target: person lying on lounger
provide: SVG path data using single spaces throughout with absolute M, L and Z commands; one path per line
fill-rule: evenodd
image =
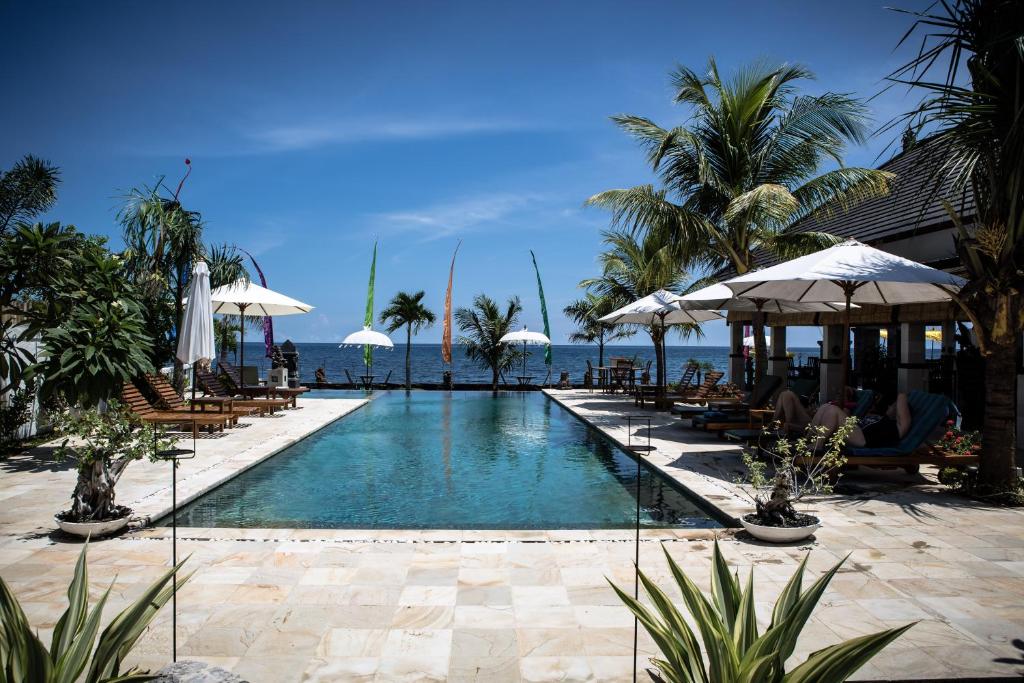
M 906 394 L 900 393 L 883 413 L 870 413 L 859 419 L 858 424 L 851 433 L 847 440 L 848 445 L 855 447 L 878 448 L 890 447 L 898 444 L 911 428 L 912 416 Z M 781 423 L 787 431 L 803 431 L 808 425 L 825 427 L 826 433 L 823 438 L 831 434 L 849 418 L 849 411 L 834 404 L 823 404 L 811 417 L 792 391 L 786 390 L 778 396 L 776 402 L 775 419 Z

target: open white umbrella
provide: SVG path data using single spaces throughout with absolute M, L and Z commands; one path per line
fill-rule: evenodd
M 550 345 L 550 339 L 542 333 L 529 331 L 525 325 L 522 330 L 512 332 L 502 336 L 499 341 L 503 343 L 523 343 L 523 377 L 526 378 L 526 368 L 527 360 L 526 347 L 528 344 L 533 345 Z
M 739 297 L 725 284 L 718 283 L 678 297 L 678 303 L 681 308 L 688 310 L 722 310 L 773 313 L 822 312 L 838 312 L 843 310 L 844 302 L 800 302 L 777 299 L 759 299 Z
M 393 345 L 393 341 L 383 333 L 375 331 L 368 327 L 364 327 L 362 330 L 352 333 L 345 337 L 339 348 L 356 346 L 361 347 L 369 346 L 392 349 Z M 371 377 L 372 371 L 372 355 L 366 367 L 366 375 Z
M 848 379 L 850 311 L 854 303 L 889 305 L 948 301 L 966 282 L 962 278 L 880 250 L 851 239 L 838 245 L 761 270 L 748 273 L 724 282 L 738 297 L 776 299 L 797 302 L 844 302 L 846 343 L 844 343 L 840 392 L 844 391 Z
M 308 313 L 315 307 L 274 291 L 244 280 L 239 280 L 233 283 L 215 289 L 211 294 L 213 313 L 222 314 L 259 317 L 288 315 Z M 245 324 L 241 324 L 240 363 L 240 381 L 244 384 L 244 342 Z
M 743 346 L 749 347 L 753 347 L 755 344 L 755 335 L 751 335 L 743 338 Z M 766 346 L 770 345 L 771 336 L 766 334 L 764 338 Z

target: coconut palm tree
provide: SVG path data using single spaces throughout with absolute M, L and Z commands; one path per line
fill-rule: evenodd
M 670 75 L 677 103 L 688 107 L 689 120 L 685 125 L 666 130 L 645 117 L 624 114 L 612 119 L 641 143 L 662 183 L 661 190 L 649 185 L 607 191 L 591 197 L 588 203 L 611 209 L 615 226 L 655 233 L 677 246 L 687 268 L 701 267 L 712 273 L 729 267 L 741 275 L 753 268 L 759 249 L 785 260 L 835 244 L 839 240 L 824 233 L 792 231 L 793 224 L 808 215 L 849 206 L 858 201 L 888 192 L 892 174 L 868 168 L 841 167 L 821 173 L 827 162 L 839 163 L 848 142 L 863 143 L 868 131 L 868 112 L 862 103 L 843 94 L 797 95 L 796 82 L 814 77 L 803 66 L 754 63 L 743 68 L 730 80 L 723 80 L 713 58 L 703 75 L 681 65 Z M 762 315 L 754 315 L 754 331 L 758 378 L 765 373 L 767 360 Z
M 602 276 L 581 281 L 580 286 L 591 290 L 601 296 L 617 301 L 631 302 L 644 297 L 660 289 L 689 292 L 692 287 L 686 285 L 686 274 L 680 266 L 680 257 L 671 244 L 664 242 L 655 232 L 642 236 L 622 231 L 606 231 L 603 236 L 608 249 L 599 256 L 602 267 Z M 658 387 L 664 387 L 666 375 L 664 345 L 666 329 L 658 324 L 645 327 L 654 345 L 657 368 L 656 375 Z M 672 326 L 685 338 L 695 335 L 702 336 L 700 325 L 690 323 Z
M 402 292 L 397 293 L 385 308 L 381 312 L 379 317 L 381 324 L 387 324 L 387 333 L 393 333 L 405 325 L 407 332 L 407 337 L 405 363 L 405 384 L 407 390 L 411 388 L 411 345 L 412 337 L 422 329 L 431 326 L 435 321 L 435 315 L 421 303 L 426 292 L 420 291 L 413 294 Z
M 522 310 L 521 302 L 517 296 L 511 296 L 503 311 L 493 299 L 481 293 L 474 298 L 472 308 L 458 308 L 453 316 L 459 328 L 464 334 L 458 338 L 457 343 L 465 345 L 467 357 L 482 367 L 491 369 L 492 375 L 492 391 L 497 391 L 501 372 L 511 369 L 522 357 L 522 352 L 516 349 L 515 345 L 501 342 L 500 339 L 516 327 Z
M 56 201 L 56 188 L 60 181 L 60 169 L 49 162 L 27 154 L 8 171 L 0 171 L 0 235 L 4 235 L 18 224 L 27 222 L 50 209 Z
M 612 326 L 599 322 L 600 318 L 612 312 L 628 302 L 588 291 L 585 295 L 564 307 L 563 314 L 578 325 L 577 331 L 571 333 L 568 338 L 571 343 L 597 344 L 599 353 L 598 366 L 604 366 L 603 355 L 605 345 L 621 339 L 630 338 L 636 334 L 636 330 L 621 326 Z
M 1024 4 L 1016 0 L 951 0 L 931 5 L 925 12 L 909 12 L 918 18 L 902 40 L 922 34 L 921 49 L 915 57 L 888 76 L 891 82 L 905 84 L 923 95 L 920 104 L 911 111 L 887 124 L 889 129 L 901 126 L 933 133 L 921 158 L 922 172 L 929 173 L 935 198 L 943 200 L 959 232 L 956 246 L 969 283 L 959 294 L 959 303 L 972 322 L 980 350 L 985 359 L 985 411 L 982 429 L 981 483 L 995 491 L 1004 490 L 1014 479 L 1016 441 L 1016 364 L 1020 357 L 1019 345 L 1024 325 L 1024 49 Z M 975 211 L 972 228 L 939 191 L 951 185 L 953 196 L 973 195 Z
M 215 345 L 218 350 L 218 361 L 227 361 L 229 353 L 236 354 L 238 347 L 238 339 L 236 334 L 241 329 L 237 316 L 222 316 L 214 321 L 214 333 Z

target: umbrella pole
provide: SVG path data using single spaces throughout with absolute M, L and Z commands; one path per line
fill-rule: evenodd
M 526 375 L 527 365 L 526 346 L 526 342 L 524 339 L 523 346 L 523 376 L 525 380 Z
M 240 304 L 239 309 L 240 313 L 239 317 L 240 321 L 240 371 L 239 378 L 240 388 L 244 388 L 245 384 L 244 347 L 244 335 L 245 329 L 244 320 L 246 304 Z
M 842 345 L 842 355 L 841 378 L 839 393 L 839 404 L 841 408 L 846 409 L 846 394 L 845 390 L 849 380 L 849 369 L 850 365 L 849 350 L 849 343 L 851 323 L 851 303 L 852 295 L 859 285 L 852 282 L 842 282 L 845 296 L 844 325 L 844 335 Z

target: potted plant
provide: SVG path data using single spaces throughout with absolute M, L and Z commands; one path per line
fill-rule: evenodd
M 820 426 L 809 425 L 801 437 L 793 439 L 784 435 L 767 445 L 763 444 L 754 452 L 745 450 L 743 458 L 748 473 L 737 482 L 754 503 L 754 511 L 743 516 L 740 520 L 746 531 L 759 540 L 774 542 L 794 542 L 809 538 L 820 526 L 820 520 L 815 516 L 800 512 L 796 508 L 797 503 L 805 497 L 830 493 L 846 461 L 844 450 L 846 441 L 856 425 L 856 418 L 850 417 L 830 435 Z M 765 428 L 765 436 L 775 438 L 781 425 L 776 423 Z M 764 454 L 765 458 L 757 458 L 758 453 Z
M 99 408 L 83 409 L 65 409 L 57 413 L 55 427 L 66 437 L 57 451 L 58 458 L 72 458 L 76 463 L 78 476 L 72 496 L 71 507 L 57 514 L 54 519 L 62 530 L 75 535 L 96 537 L 111 534 L 126 526 L 132 510 L 115 502 L 115 487 L 126 468 L 132 461 L 147 458 L 154 459 L 156 453 L 172 446 L 174 441 L 166 438 L 163 428 L 138 422 L 118 401 L 111 400 Z

